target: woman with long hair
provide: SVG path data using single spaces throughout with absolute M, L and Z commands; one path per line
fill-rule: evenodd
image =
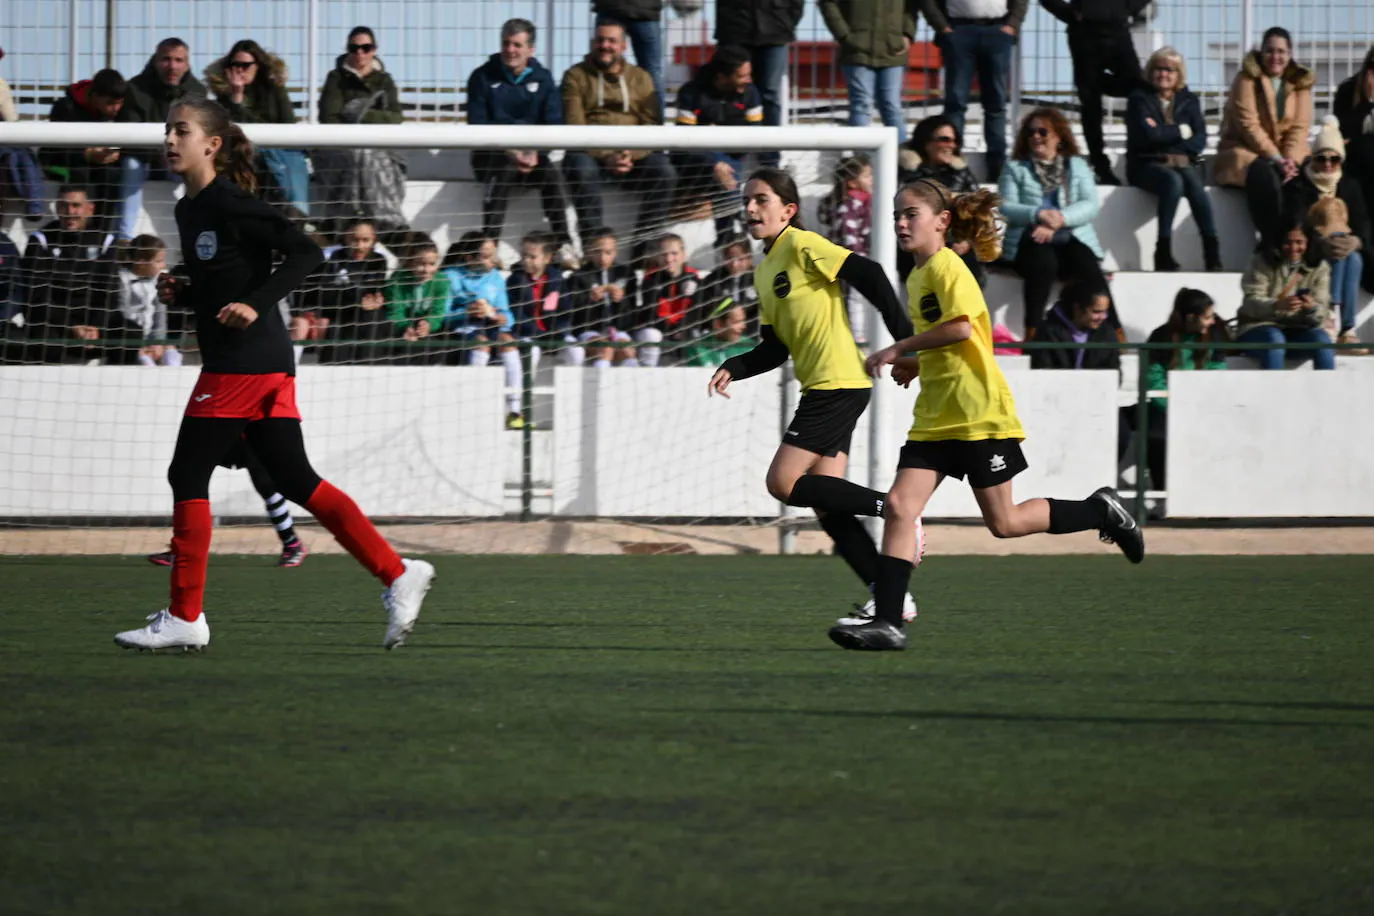
M 204 366 L 189 400 L 168 471 L 174 502 L 170 607 L 152 615 L 147 626 L 115 635 L 117 645 L 144 650 L 200 650 L 210 643 L 210 631 L 202 609 L 213 521 L 207 492 L 213 470 L 241 439 L 246 441 L 286 499 L 308 509 L 362 565 L 387 587 L 382 599 L 389 620 L 383 644 L 387 650 L 403 644 L 414 624 L 435 573 L 429 562 L 400 558 L 349 496 L 319 477 L 306 457 L 295 393 L 295 362 L 292 343 L 277 305 L 322 262 L 320 249 L 286 219 L 254 196 L 253 146 L 217 102 L 187 97 L 174 105 L 168 115 L 165 149 L 169 169 L 185 181 L 185 196 L 176 204 L 176 219 L 190 283 L 180 300 L 191 307 Z M 274 271 L 274 254 L 284 256 Z
M 839 623 L 830 630 L 830 639 L 846 649 L 899 650 L 906 646 L 902 609 L 913 567 L 913 525 L 944 478 L 968 479 L 989 531 L 999 538 L 1096 530 L 1136 564 L 1144 558 L 1144 537 L 1113 488 L 1104 485 L 1085 500 L 1033 499 L 1018 503 L 1013 497 L 1013 478 L 1029 466 L 1019 445 L 1025 437 L 1010 390 L 993 352 L 990 316 L 982 292 L 962 260 L 947 247 L 949 237 L 969 242 L 982 260 L 994 260 L 1000 250 L 998 196 L 985 190 L 959 196 L 935 182 L 923 179 L 904 187 L 895 200 L 898 244 L 913 255 L 917 266 L 907 280 L 908 302 L 915 333 L 867 357 L 866 368 L 876 378 L 888 364 L 898 384 L 920 381 L 913 422 L 899 457 L 897 475 L 884 505 L 884 531 L 874 590 L 876 616 L 868 621 Z

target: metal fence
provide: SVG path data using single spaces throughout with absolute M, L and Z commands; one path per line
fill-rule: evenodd
M 360 23 L 376 30 L 384 63 L 398 81 L 410 119 L 461 120 L 466 76 L 497 48 L 500 22 L 517 15 L 537 24 L 539 58 L 557 75 L 583 56 L 592 24 L 589 0 L 243 0 L 233 3 L 205 0 L 0 0 L 0 46 L 7 52 L 0 73 L 11 83 L 24 118 L 42 118 L 67 85 L 109 65 L 129 76 L 141 69 L 159 40 L 174 34 L 189 42 L 196 75 L 240 38 L 252 37 L 289 64 L 292 95 L 302 119 L 310 119 L 320 85 L 342 51 L 347 30 Z M 1202 2 L 1163 0 L 1150 6 L 1135 32 L 1141 57 L 1165 43 L 1179 49 L 1189 62 L 1191 85 L 1212 112 L 1218 112 L 1242 54 L 1269 25 L 1283 25 L 1295 35 L 1297 60 L 1316 68 L 1318 113 L 1325 111 L 1338 83 L 1357 68 L 1374 36 L 1374 4 L 1357 0 L 1209 0 Z M 815 4 L 808 4 L 797 36 L 789 82 L 791 119 L 806 121 L 842 120 L 848 100 L 829 34 Z M 1075 107 L 1071 64 L 1063 25 L 1033 2 L 1019 45 L 1017 99 Z M 690 64 L 711 41 L 715 2 L 668 4 L 664 14 L 664 57 L 669 99 L 690 73 Z M 919 23 L 912 67 L 930 72 L 929 82 L 912 81 L 906 96 L 912 118 L 940 105 L 939 54 L 925 44 L 933 37 L 928 24 Z M 698 12 L 676 13 L 700 4 Z

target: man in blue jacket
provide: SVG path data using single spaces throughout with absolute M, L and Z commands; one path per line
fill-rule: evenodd
M 471 73 L 467 85 L 467 115 L 469 124 L 539 125 L 565 123 L 558 84 L 550 72 L 534 57 L 536 28 L 529 20 L 512 18 L 501 27 L 502 50 Z M 499 241 L 511 192 L 517 185 L 538 188 L 549 228 L 562 245 L 569 238 L 565 203 L 557 169 L 553 168 L 546 153 L 527 150 L 479 150 L 472 153 L 473 170 L 484 185 L 483 230 L 486 236 Z

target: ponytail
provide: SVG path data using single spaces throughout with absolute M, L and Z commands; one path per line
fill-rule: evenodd
M 221 146 L 214 159 L 214 168 L 217 174 L 223 174 L 250 194 L 255 194 L 258 186 L 255 167 L 255 148 L 239 126 L 232 121 L 227 110 L 215 101 L 197 96 L 186 96 L 172 104 L 172 110 L 186 109 L 194 112 L 199 123 L 208 136 L 218 136 L 221 140 Z
M 952 241 L 970 243 L 977 259 L 982 262 L 992 262 L 1000 257 L 1002 249 L 1002 228 L 1004 219 L 998 209 L 1002 201 L 999 195 L 987 189 L 980 189 L 966 194 L 956 194 L 935 180 L 922 178 L 908 184 L 902 190 L 926 202 L 937 215 L 944 211 L 950 211 L 951 219 L 948 234 Z
M 255 148 L 237 124 L 229 123 L 222 134 L 223 143 L 215 159 L 216 171 L 224 174 L 248 193 L 255 194 L 257 190 L 257 178 L 254 164 Z
M 998 208 L 1002 201 L 998 193 L 985 189 L 978 190 L 955 197 L 950 207 L 952 215 L 951 234 L 955 241 L 966 241 L 970 243 L 978 260 L 982 262 L 992 262 L 1000 257 L 1002 249 L 1002 225 L 1004 220 Z

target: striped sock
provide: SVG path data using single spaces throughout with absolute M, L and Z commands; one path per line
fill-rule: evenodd
M 289 544 L 297 540 L 297 536 L 294 530 L 294 522 L 286 498 L 279 493 L 274 493 L 264 501 L 267 512 L 276 531 L 283 544 Z

